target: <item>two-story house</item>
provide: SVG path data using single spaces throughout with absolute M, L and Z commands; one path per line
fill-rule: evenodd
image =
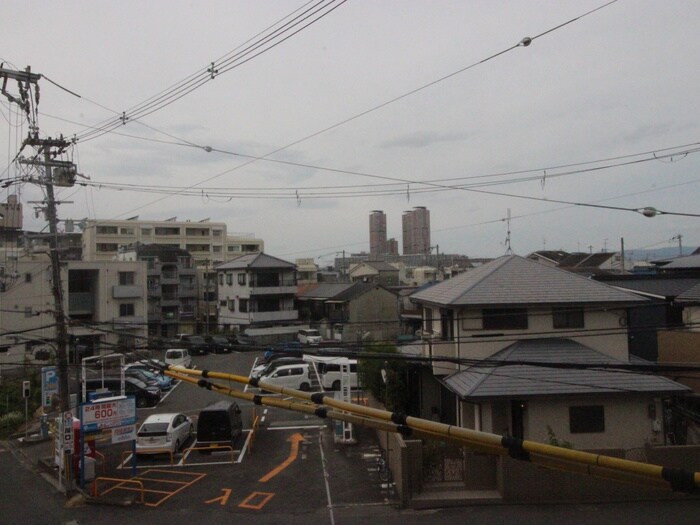
M 228 331 L 234 328 L 241 330 L 250 326 L 290 324 L 298 320 L 298 312 L 295 306 L 295 296 L 297 289 L 296 268 L 293 263 L 262 253 L 253 253 L 240 256 L 216 267 L 218 282 L 218 323 L 221 330 Z
M 502 257 L 480 267 L 415 293 L 412 298 L 422 309 L 423 356 L 433 358 L 432 377 L 423 377 L 424 411 L 437 406 L 444 422 L 497 434 L 507 434 L 537 441 L 546 441 L 552 436 L 573 443 L 576 448 L 630 448 L 665 443 L 663 400 L 670 395 L 687 391 L 683 386 L 659 376 L 631 371 L 627 335 L 628 309 L 646 303 L 646 299 L 569 272 L 513 255 Z

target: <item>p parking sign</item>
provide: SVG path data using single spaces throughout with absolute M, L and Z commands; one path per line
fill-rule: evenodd
M 42 367 L 42 407 L 46 408 L 51 406 L 51 401 L 54 396 L 58 396 L 59 392 L 59 385 L 57 367 L 53 366 L 48 366 L 46 367 Z

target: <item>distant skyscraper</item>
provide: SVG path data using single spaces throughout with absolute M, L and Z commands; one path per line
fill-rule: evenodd
M 412 210 L 404 211 L 402 218 L 403 236 L 403 255 L 418 254 L 426 254 L 430 252 L 430 212 L 424 207 L 416 207 Z
M 387 253 L 387 238 L 386 215 L 382 210 L 375 210 L 371 212 L 369 219 L 370 247 L 370 256 L 379 256 Z

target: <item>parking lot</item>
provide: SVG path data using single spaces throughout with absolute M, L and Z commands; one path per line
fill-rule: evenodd
M 218 512 L 269 513 L 307 513 L 348 505 L 378 505 L 390 503 L 392 498 L 391 487 L 380 481 L 376 469 L 376 458 L 379 452 L 373 430 L 356 429 L 358 441 L 355 445 L 335 444 L 333 423 L 303 414 L 261 406 L 239 400 L 243 425 L 243 434 L 233 447 L 223 447 L 210 451 L 199 446 L 195 435 L 174 454 L 140 455 L 133 459 L 129 445 L 98 444 L 98 451 L 105 456 L 104 468 L 97 468 L 97 493 L 102 497 L 130 497 L 143 502 L 145 506 L 161 509 L 170 509 L 197 506 Z M 138 425 L 150 414 L 174 412 L 186 414 L 196 424 L 200 410 L 225 396 L 181 381 L 164 396 L 158 406 L 138 409 Z M 248 376 L 259 352 L 196 356 L 192 365 L 197 368 Z M 242 390 L 246 386 L 230 382 L 229 387 Z

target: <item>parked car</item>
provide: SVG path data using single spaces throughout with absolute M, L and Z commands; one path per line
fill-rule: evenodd
M 298 390 L 309 391 L 311 387 L 310 369 L 310 365 L 306 363 L 299 364 L 283 365 L 276 368 L 268 375 L 261 376 L 259 380 L 273 385 L 286 387 Z
M 234 345 L 233 348 L 238 351 L 250 351 L 257 350 L 258 348 L 254 339 L 244 334 L 237 334 L 230 337 L 230 342 Z
M 282 354 L 288 356 L 292 356 L 299 357 L 303 356 L 303 344 L 297 341 L 291 341 L 278 344 L 274 346 L 266 347 L 263 356 L 264 359 L 269 360 L 273 356 L 277 354 Z
M 165 351 L 164 361 L 167 365 L 180 366 L 187 368 L 191 367 L 191 357 L 187 349 L 177 348 L 172 348 Z
M 322 342 L 322 337 L 319 331 L 315 329 L 300 329 L 297 334 L 297 340 L 301 343 L 307 345 L 318 345 Z
M 236 401 L 222 400 L 211 405 L 201 410 L 198 417 L 197 424 L 197 446 L 214 446 L 219 445 L 235 446 L 236 442 L 242 434 L 242 424 L 241 411 Z M 202 449 L 200 453 L 210 453 L 211 450 Z
M 138 371 L 150 380 L 155 381 L 157 385 L 162 391 L 170 390 L 172 387 L 172 378 L 164 375 L 160 371 L 155 371 L 145 363 L 134 363 L 132 364 L 126 365 L 125 370 L 127 373 L 132 370 Z
M 222 353 L 231 353 L 234 349 L 234 344 L 225 336 L 221 335 L 205 336 L 205 340 L 209 346 L 210 351 L 212 351 L 217 354 Z
M 275 359 L 273 359 L 267 362 L 263 362 L 252 369 L 251 374 L 251 378 L 259 378 L 269 374 L 278 367 L 287 364 L 298 364 L 306 362 L 300 357 L 294 357 L 282 356 Z
M 132 377 L 139 380 L 143 382 L 149 386 L 154 386 L 162 390 L 160 386 L 160 382 L 153 377 L 148 375 L 150 374 L 147 371 L 136 368 L 126 366 L 124 372 L 126 377 Z
M 156 406 L 159 402 L 161 397 L 161 390 L 157 387 L 149 386 L 139 380 L 132 377 L 126 377 L 124 383 L 126 396 L 135 396 L 136 406 L 140 408 Z M 89 399 L 91 394 L 106 388 L 112 395 L 121 395 L 121 380 L 118 378 L 95 378 L 86 380 L 86 391 Z
M 193 433 L 194 426 L 190 418 L 183 414 L 179 413 L 166 413 L 164 414 L 155 414 L 148 416 L 137 432 L 136 445 L 136 454 L 153 454 L 170 452 L 175 453 L 190 439 Z
M 205 340 L 204 336 L 192 335 L 186 338 L 183 342 L 185 346 L 189 351 L 191 355 L 204 355 L 210 352 L 210 344 Z

